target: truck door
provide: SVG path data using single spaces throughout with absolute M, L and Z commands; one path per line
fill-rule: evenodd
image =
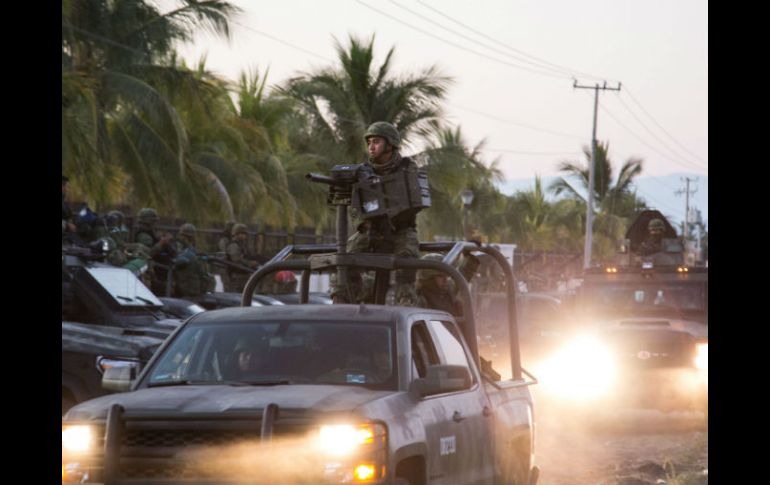
M 439 351 L 439 357 L 442 364 L 460 365 L 468 368 L 472 377 L 472 385 L 470 389 L 452 393 L 446 396 L 447 405 L 446 410 L 449 427 L 455 439 L 455 447 L 456 461 L 459 466 L 458 475 L 458 483 L 492 483 L 494 476 L 494 449 L 493 416 L 492 409 L 469 353 L 454 322 L 431 320 L 429 324 Z
M 425 433 L 427 451 L 426 462 L 426 471 L 429 484 L 455 484 L 460 483 L 459 478 L 460 471 L 456 449 L 457 431 L 457 426 L 452 420 L 451 394 L 429 396 L 422 399 L 415 405 L 415 414 L 420 417 Z M 411 380 L 426 377 L 428 366 L 440 364 L 440 360 L 426 323 L 422 321 L 416 321 L 412 326 L 410 334 L 412 357 L 412 370 Z

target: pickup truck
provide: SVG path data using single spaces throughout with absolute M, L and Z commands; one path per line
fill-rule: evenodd
M 247 306 L 209 311 L 191 317 L 163 343 L 136 379 L 129 368 L 106 369 L 103 386 L 124 392 L 100 397 L 74 406 L 62 419 L 62 481 L 84 483 L 365 483 L 409 485 L 438 484 L 500 484 L 535 485 L 539 474 L 534 462 L 534 425 L 532 397 L 528 386 L 536 381 L 523 379 L 518 354 L 512 290 L 509 315 L 513 379 L 503 380 L 478 353 L 467 283 L 450 263 L 464 250 L 478 249 L 472 243 L 457 243 L 441 262 L 373 256 L 366 262 L 343 263 L 391 269 L 428 267 L 446 272 L 461 288 L 465 319 L 432 309 L 371 304 Z M 342 262 L 321 254 L 314 262 L 296 260 L 270 263 L 253 274 L 242 296 L 248 302 L 260 276 L 282 269 L 310 271 Z M 307 277 L 302 277 L 301 296 L 307 302 Z M 509 283 L 514 277 L 506 268 Z

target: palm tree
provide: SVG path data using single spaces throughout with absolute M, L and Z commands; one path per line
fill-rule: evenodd
M 189 140 L 180 116 L 165 94 L 171 92 L 199 97 L 216 87 L 187 69 L 180 68 L 173 58 L 173 43 L 189 40 L 196 29 L 204 28 L 229 37 L 228 19 L 239 10 L 223 0 L 182 0 L 178 8 L 164 13 L 144 0 L 64 0 L 62 4 L 62 167 L 73 177 L 73 185 L 87 190 L 96 205 L 116 202 L 114 191 L 104 189 L 119 182 L 125 189 L 117 196 L 133 193 L 140 203 L 153 205 L 166 212 L 193 214 L 206 205 L 207 198 L 222 193 L 210 172 L 195 164 L 191 158 Z
M 336 163 L 362 160 L 366 154 L 363 142 L 363 135 L 368 125 L 375 121 L 387 121 L 393 123 L 399 130 L 403 141 L 407 143 L 416 136 L 425 136 L 437 127 L 442 115 L 439 103 L 444 97 L 450 78 L 440 75 L 435 67 L 428 68 L 418 74 L 396 78 L 390 70 L 395 48 L 389 50 L 380 66 L 374 66 L 374 35 L 367 43 L 350 36 L 350 44 L 347 48 L 334 39 L 340 65 L 290 79 L 283 88 L 283 92 L 300 103 L 303 111 L 310 119 L 312 138 L 309 149 L 326 169 Z
M 431 189 L 432 207 L 420 213 L 419 226 L 422 238 L 429 238 L 435 235 L 449 236 L 454 238 L 463 237 L 462 218 L 463 205 L 459 194 L 465 189 L 470 189 L 475 193 L 472 208 L 472 224 L 488 237 L 495 238 L 501 236 L 503 210 L 505 199 L 493 184 L 502 179 L 502 174 L 496 165 L 497 160 L 488 164 L 481 161 L 484 140 L 471 148 L 465 139 L 460 127 L 454 128 L 440 128 L 433 132 L 426 149 L 415 157 L 418 162 L 426 168 Z
M 641 210 L 645 207 L 644 201 L 638 197 L 633 188 L 633 180 L 642 173 L 643 160 L 639 158 L 629 158 L 621 167 L 617 178 L 613 183 L 613 172 L 612 163 L 609 157 L 609 143 L 598 142 L 596 148 L 594 195 L 597 211 L 594 240 L 597 256 L 608 256 L 613 252 L 617 241 L 622 238 L 629 221 Z M 579 162 L 565 161 L 560 163 L 559 169 L 578 180 L 586 193 L 589 183 L 589 168 L 591 157 L 590 147 L 584 146 L 583 152 L 587 160 L 585 164 Z M 563 194 L 585 206 L 586 201 L 584 196 L 563 177 L 550 185 L 549 190 L 557 196 Z

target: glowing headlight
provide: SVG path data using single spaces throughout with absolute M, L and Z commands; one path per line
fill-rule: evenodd
M 568 398 L 580 400 L 586 400 L 594 398 L 606 392 L 614 381 L 616 368 L 613 356 L 609 349 L 595 338 L 588 336 L 580 336 L 569 342 L 554 355 L 544 363 L 538 371 L 540 375 L 543 387 L 553 394 Z
M 90 450 L 94 443 L 94 434 L 92 428 L 86 425 L 74 425 L 70 426 L 63 426 L 62 431 L 62 447 L 63 451 L 73 453 L 83 453 Z
M 367 424 L 355 426 L 351 425 L 327 425 L 321 427 L 319 444 L 322 451 L 337 456 L 342 456 L 350 454 L 362 445 L 374 443 L 375 431 L 373 425 Z
M 704 370 L 708 370 L 708 343 L 701 343 L 696 345 L 696 355 L 695 362 L 696 368 Z

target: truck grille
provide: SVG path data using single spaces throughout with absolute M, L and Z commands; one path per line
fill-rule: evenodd
M 261 421 L 202 421 L 195 423 L 175 421 L 169 422 L 130 420 L 125 421 L 121 435 L 117 476 L 121 479 L 173 479 L 196 478 L 215 479 L 219 477 L 235 478 L 250 483 L 261 483 L 259 477 L 246 476 L 232 470 L 226 460 L 236 453 L 242 452 L 241 446 L 251 447 L 249 453 L 255 453 L 256 447 L 260 447 Z M 273 427 L 273 440 L 306 437 L 311 429 L 311 424 L 282 423 L 278 420 Z
M 661 328 L 653 330 L 625 329 L 612 332 L 610 338 L 622 365 L 638 369 L 649 368 L 686 367 L 693 366 L 695 355 L 695 341 L 689 334 Z
M 259 440 L 260 436 L 259 430 L 247 431 L 243 430 L 154 430 L 130 429 L 123 434 L 122 447 L 147 447 L 154 448 L 171 447 L 169 448 L 196 446 L 223 446 L 249 440 Z

